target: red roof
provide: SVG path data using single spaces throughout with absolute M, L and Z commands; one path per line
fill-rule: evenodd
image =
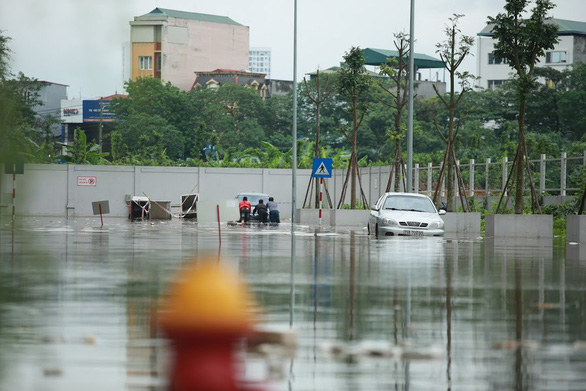
M 216 69 L 208 73 L 248 73 L 244 70 L 238 70 L 228 69 L 224 69 L 218 68 L 220 69 Z
M 129 95 L 118 94 L 114 94 L 109 96 L 103 97 L 101 98 L 104 100 L 112 100 L 114 98 L 127 98 L 128 96 Z

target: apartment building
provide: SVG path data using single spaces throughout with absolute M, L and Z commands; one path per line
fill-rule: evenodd
M 135 17 L 130 23 L 130 76 L 133 80 L 139 77 L 149 76 L 162 79 L 184 90 L 188 90 L 193 86 L 194 72 L 209 71 L 219 68 L 244 70 L 249 66 L 249 27 L 242 25 L 227 17 L 157 8 L 147 14 Z
M 265 74 L 267 79 L 270 79 L 271 67 L 271 48 L 250 48 L 249 57 L 249 71 L 255 73 L 261 73 Z
M 538 67 L 550 67 L 558 70 L 562 70 L 580 62 L 586 63 L 586 23 L 582 22 L 558 19 L 551 19 L 549 23 L 555 23 L 558 27 L 558 35 L 559 41 L 553 49 L 547 51 L 543 57 L 539 58 Z M 511 75 L 514 71 L 505 61 L 496 59 L 493 53 L 495 41 L 492 34 L 492 25 L 488 25 L 478 34 L 477 45 L 477 76 L 480 77 L 477 85 L 484 88 L 494 89 L 505 81 L 511 78 Z

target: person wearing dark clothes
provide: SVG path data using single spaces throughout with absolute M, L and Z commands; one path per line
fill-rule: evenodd
M 267 206 L 269 210 L 269 221 L 272 223 L 280 223 L 280 215 L 277 204 L 278 203 L 274 202 L 274 197 L 269 197 L 269 201 L 267 204 Z
M 267 223 L 267 219 L 268 215 L 267 206 L 263 201 L 264 200 L 260 199 L 258 204 L 254 207 L 253 214 L 257 214 L 258 212 L 259 220 L 262 223 Z
M 244 222 L 246 223 L 250 221 L 251 204 L 250 203 L 247 198 L 248 197 L 243 197 L 243 199 L 239 204 L 240 215 L 240 219 L 239 222 Z

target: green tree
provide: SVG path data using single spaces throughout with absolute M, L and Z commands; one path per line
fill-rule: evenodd
M 38 91 L 41 87 L 41 82 L 27 77 L 21 72 L 15 79 L 10 72 L 9 62 L 12 51 L 9 47 L 10 37 L 6 36 L 0 30 L 0 163 L 13 162 L 19 159 L 33 156 L 38 147 L 40 133 L 35 128 L 35 114 L 31 107 L 40 104 Z
M 193 113 L 192 121 L 199 134 L 205 136 L 202 140 L 202 144 L 196 147 L 202 149 L 208 143 L 225 150 L 232 147 L 241 150 L 251 147 L 258 147 L 262 141 L 267 141 L 270 137 L 264 125 L 272 122 L 266 119 L 268 113 L 264 102 L 256 91 L 234 84 L 225 84 L 216 89 L 202 88 L 190 92 L 191 106 Z
M 505 6 L 505 12 L 499 14 L 495 17 L 488 17 L 488 22 L 493 25 L 492 33 L 495 40 L 494 53 L 495 58 L 507 60 L 509 66 L 515 70 L 517 82 L 518 106 L 518 147 L 509 178 L 516 177 L 515 201 L 515 214 L 523 214 L 523 196 L 524 174 L 525 168 L 530 173 L 527 164 L 527 152 L 525 138 L 525 113 L 528 94 L 535 86 L 534 70 L 540 56 L 544 55 L 545 51 L 554 47 L 557 42 L 557 26 L 547 22 L 552 19 L 547 14 L 555 5 L 549 0 L 535 0 L 535 6 L 531 11 L 531 16 L 527 19 L 523 19 L 523 15 L 531 2 L 530 0 L 507 0 Z M 532 206 L 535 206 L 536 199 L 532 181 Z M 507 205 L 503 205 L 504 210 Z
M 474 44 L 474 37 L 462 35 L 457 22 L 463 15 L 455 14 L 449 19 L 450 23 L 445 29 L 447 40 L 436 45 L 436 50 L 449 73 L 450 91 L 445 96 L 440 94 L 435 84 L 433 86 L 438 98 L 448 111 L 448 122 L 445 136 L 437 126 L 436 129 L 446 144 L 446 149 L 440 174 L 434 194 L 434 202 L 439 205 L 439 197 L 444 175 L 447 170 L 447 211 L 455 211 L 455 199 L 454 174 L 456 171 L 461 198 L 465 193 L 461 174 L 456 164 L 456 150 L 455 145 L 460 125 L 460 121 L 456 119 L 456 110 L 465 94 L 473 89 L 471 82 L 476 79 L 471 73 L 458 71 L 459 67 L 468 55 Z M 456 78 L 458 78 L 460 86 L 460 92 L 456 92 Z M 467 211 L 467 203 L 462 199 L 462 208 Z
M 559 95 L 559 104 L 558 104 L 561 132 L 573 141 L 586 141 L 586 63 L 579 63 L 573 69 L 569 69 L 562 72 L 562 77 L 559 83 L 554 86 Z
M 261 121 L 267 135 L 268 142 L 282 151 L 288 151 L 291 147 L 292 111 L 292 92 L 286 95 L 275 95 L 264 101 L 266 107 L 266 111 Z
M 133 112 L 124 121 L 120 122 L 116 125 L 116 133 L 121 134 L 121 140 L 115 135 L 115 142 L 121 141 L 125 146 L 118 144 L 113 148 L 118 159 L 125 157 L 123 151 L 127 150 L 131 154 L 141 155 L 146 152 L 142 150 L 153 146 L 162 147 L 168 157 L 174 160 L 183 158 L 184 154 L 184 137 L 174 126 L 169 124 L 166 119 L 158 115 Z M 138 143 L 139 137 L 143 137 L 143 143 Z
M 173 159 L 183 159 L 189 155 L 189 149 L 186 150 L 186 141 L 192 138 L 194 129 L 192 112 L 187 93 L 169 83 L 163 84 L 160 79 L 149 77 L 143 77 L 126 83 L 127 97 L 113 99 L 110 107 L 120 120 L 116 124 L 114 131 L 119 132 L 122 136 L 123 143 L 127 144 L 129 153 L 136 154 L 138 146 L 137 142 L 139 135 L 143 133 L 142 127 L 147 137 L 145 147 L 152 147 L 155 139 L 153 131 L 158 131 L 162 136 L 162 142 L 168 156 Z
M 321 154 L 322 151 L 320 147 L 321 133 L 321 109 L 324 102 L 328 100 L 334 91 L 331 84 L 331 80 L 328 74 L 324 76 L 320 76 L 320 71 L 318 70 L 314 79 L 309 82 L 304 78 L 304 88 L 303 92 L 308 99 L 315 105 L 315 131 L 314 152 L 313 157 L 318 158 L 322 157 Z M 320 186 L 320 179 L 315 177 L 315 194 L 309 199 L 313 198 L 315 202 L 314 205 L 317 208 L 319 204 Z M 304 203 L 303 207 L 307 206 Z M 311 200 L 309 204 L 311 206 Z
M 72 145 L 68 145 L 60 143 L 66 150 L 66 154 L 59 157 L 69 163 L 76 164 L 90 164 L 94 165 L 105 164 L 110 164 L 105 158 L 110 154 L 100 152 L 100 145 L 91 142 L 88 146 L 86 133 L 79 127 L 74 130 L 74 141 Z
M 38 123 L 38 143 L 40 143 L 37 150 L 33 154 L 31 157 L 31 161 L 37 163 L 53 163 L 61 150 L 60 144 L 55 142 L 53 131 L 53 126 L 59 123 L 59 119 L 52 115 L 46 115 L 38 118 L 37 125 Z
M 389 77 L 391 81 L 390 86 L 386 83 L 379 82 L 378 84 L 384 92 L 391 96 L 391 101 L 381 100 L 381 102 L 391 109 L 393 113 L 393 125 L 392 129 L 388 130 L 387 134 L 394 146 L 394 152 L 391 163 L 391 168 L 386 188 L 386 192 L 391 191 L 391 185 L 393 176 L 396 178 L 394 191 L 399 191 L 400 187 L 400 178 L 403 178 L 403 188 L 407 188 L 404 179 L 406 177 L 405 166 L 401 147 L 405 134 L 405 127 L 403 123 L 404 110 L 408 102 L 408 94 L 409 68 L 408 64 L 409 42 L 409 36 L 404 33 L 396 33 L 394 42 L 397 52 L 397 58 L 388 58 L 386 63 L 381 65 L 380 69 L 380 73 Z
M 350 144 L 351 150 L 351 157 L 349 162 L 348 171 L 342 190 L 338 208 L 342 207 L 348 185 L 348 179 L 350 178 L 351 197 L 350 198 L 350 208 L 355 209 L 357 204 L 356 189 L 356 181 L 361 182 L 358 173 L 357 144 L 358 136 L 358 131 L 367 112 L 368 108 L 368 102 L 362 98 L 368 92 L 372 84 L 372 80 L 366 71 L 364 57 L 359 47 L 352 47 L 344 56 L 344 61 L 338 73 L 337 88 L 339 93 L 346 101 L 347 109 L 351 115 L 352 120 L 349 132 L 346 128 L 340 128 L 343 134 Z M 360 182 L 360 188 L 363 205 L 367 206 L 368 204 Z

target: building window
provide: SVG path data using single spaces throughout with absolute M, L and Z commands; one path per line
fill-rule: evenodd
M 160 53 L 155 56 L 156 65 L 155 63 L 156 69 L 156 71 L 159 72 L 161 71 L 162 63 L 161 57 Z
M 567 52 L 565 51 L 552 51 L 546 53 L 546 63 L 566 63 L 567 61 Z
M 502 85 L 505 80 L 488 80 L 488 89 L 493 90 L 494 90 L 498 87 Z
M 152 70 L 152 56 L 139 56 L 139 70 Z
M 507 64 L 508 62 L 507 58 L 497 59 L 495 56 L 493 52 L 492 52 L 488 54 L 488 64 L 498 65 L 499 64 Z

